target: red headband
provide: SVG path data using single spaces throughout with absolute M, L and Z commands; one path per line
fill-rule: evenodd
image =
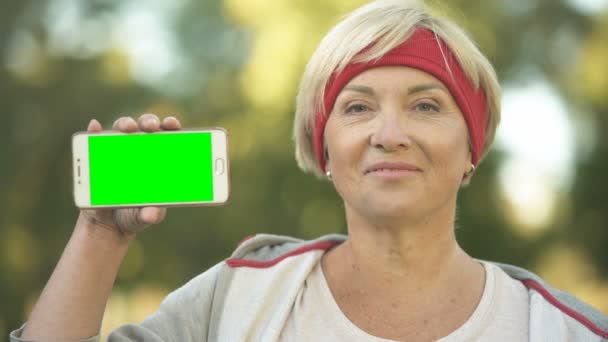
M 482 89 L 475 89 L 446 44 L 437 38 L 434 33 L 426 29 L 417 29 L 409 39 L 384 55 L 380 59 L 362 63 L 351 63 L 339 74 L 334 74 L 327 84 L 324 99 L 325 112 L 318 112 L 315 118 L 314 146 L 320 168 L 324 173 L 326 164 L 323 141 L 325 125 L 332 110 L 336 99 L 344 86 L 357 75 L 374 67 L 399 65 L 411 67 L 427 72 L 443 82 L 449 90 L 463 114 L 468 128 L 470 140 L 472 147 L 472 164 L 477 165 L 485 143 L 485 138 L 487 110 L 486 98 Z

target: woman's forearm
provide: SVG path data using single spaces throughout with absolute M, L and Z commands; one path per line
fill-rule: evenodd
M 87 338 L 97 335 L 100 329 L 106 304 L 122 261 L 127 252 L 130 239 L 122 237 L 112 231 L 102 227 L 98 227 L 84 219 L 81 215 L 74 231 L 52 275 L 45 287 L 32 312 L 21 337 L 25 339 L 44 340 L 78 340 Z

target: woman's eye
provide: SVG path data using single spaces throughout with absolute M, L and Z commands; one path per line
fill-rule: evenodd
M 430 103 L 424 102 L 425 103 L 420 103 L 416 105 L 416 109 L 422 112 L 438 112 L 439 110 L 438 106 L 435 105 Z
M 362 104 L 354 104 L 352 105 L 347 107 L 346 112 L 349 113 L 360 113 L 368 111 L 368 107 Z

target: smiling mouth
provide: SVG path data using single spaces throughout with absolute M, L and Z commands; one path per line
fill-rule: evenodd
M 390 175 L 407 175 L 422 171 L 418 167 L 408 164 L 404 163 L 386 162 L 382 162 L 372 166 L 366 170 L 365 174 Z
M 401 169 L 374 169 L 376 170 L 371 170 L 366 172 L 366 174 L 388 173 L 396 173 L 394 174 L 401 173 L 415 173 L 419 172 L 419 170 Z
M 384 169 L 377 169 L 368 171 L 367 173 L 382 172 L 399 172 L 403 171 L 410 172 L 417 172 L 417 170 L 403 169 L 386 169 L 382 168 Z

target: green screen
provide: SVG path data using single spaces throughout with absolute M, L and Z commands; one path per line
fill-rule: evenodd
M 89 136 L 90 185 L 91 205 L 120 205 L 156 203 L 213 201 L 213 170 L 211 132 L 198 133 L 177 133 Z

